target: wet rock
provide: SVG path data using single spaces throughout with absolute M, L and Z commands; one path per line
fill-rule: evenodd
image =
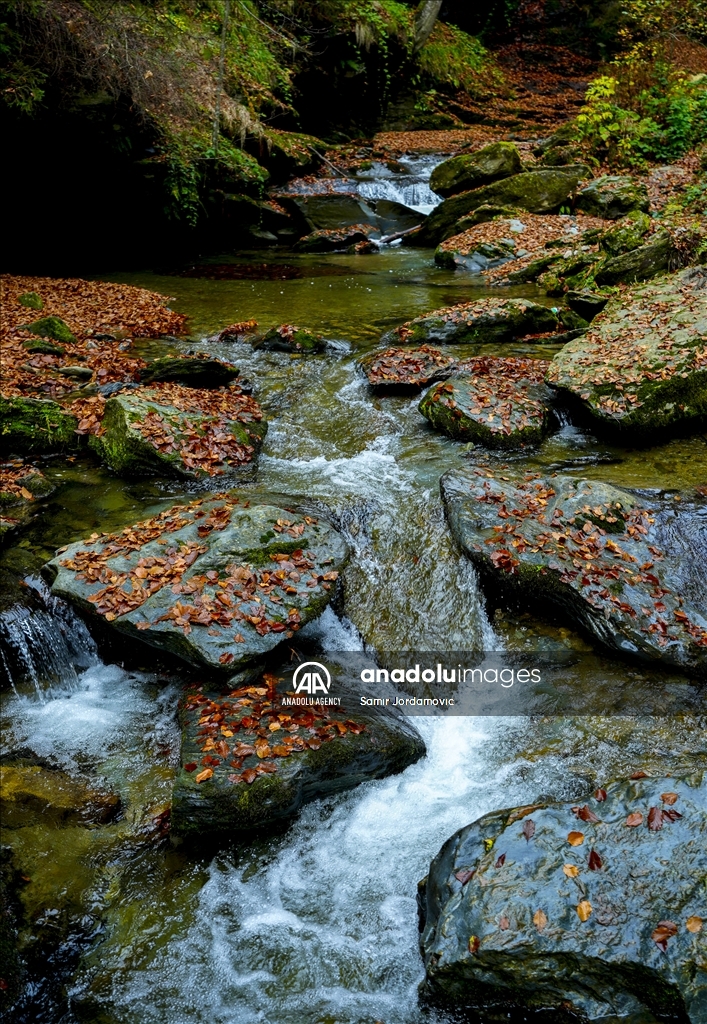
M 76 433 L 77 421 L 75 417 L 65 413 L 59 404 L 50 400 L 0 396 L 0 448 L 4 453 L 27 452 L 52 452 L 78 447 L 79 440 Z
M 420 885 L 421 941 L 428 993 L 453 1004 L 507 1010 L 518 1007 L 541 1016 L 553 1011 L 581 1020 L 643 1022 L 661 1020 L 702 1022 L 707 1019 L 707 778 L 698 774 L 685 778 L 648 778 L 614 783 L 578 804 L 542 802 L 486 815 L 449 838 L 431 864 L 429 875 Z
M 686 558 L 686 544 L 698 551 L 706 547 L 705 521 L 707 505 L 704 500 L 680 502 L 678 512 L 672 499 L 638 497 L 608 484 L 568 476 L 503 481 L 472 473 L 447 472 L 440 483 L 451 533 L 477 568 L 490 593 L 526 606 L 529 601 L 540 616 L 559 616 L 610 652 L 695 672 L 707 670 L 707 618 L 703 601 L 707 588 L 707 565 L 704 559 Z
M 0 966 L 0 1012 L 7 1013 L 18 1000 L 25 978 L 25 969 L 19 952 L 18 929 L 21 919 L 21 908 L 17 893 L 18 884 L 21 884 L 21 878 L 12 863 L 12 855 L 9 847 L 0 847 Z
M 258 404 L 237 386 L 209 391 L 173 384 L 160 384 L 128 391 L 124 390 L 107 400 L 99 434 L 90 436 L 89 445 L 112 470 L 126 476 L 158 475 L 179 476 L 202 479 L 226 473 L 252 473 L 267 427 Z
M 340 568 L 348 555 L 344 541 L 328 524 L 267 505 L 248 507 L 231 498 L 196 500 L 189 505 L 175 506 L 116 535 L 103 535 L 71 545 L 45 566 L 44 575 L 53 580 L 52 592 L 69 600 L 89 614 L 102 616 L 117 632 L 142 641 L 194 665 L 224 671 L 249 663 L 293 636 L 299 627 L 319 615 L 330 601 Z
M 482 298 L 476 301 L 439 309 L 409 321 L 387 334 L 385 340 L 417 344 L 433 341 L 458 344 L 471 342 L 490 343 L 506 342 L 521 337 L 555 330 L 559 325 L 558 315 L 549 308 L 525 299 Z
M 24 306 L 39 311 L 43 310 L 43 302 L 40 296 L 37 292 L 32 291 L 19 295 L 17 301 Z
M 605 175 L 592 181 L 578 192 L 575 205 L 577 209 L 591 215 L 612 220 L 620 219 L 633 211 L 648 212 L 649 206 L 646 185 L 628 176 Z
M 425 345 L 415 349 L 391 348 L 369 354 L 360 361 L 359 365 L 372 388 L 380 392 L 394 393 L 418 391 L 435 381 L 444 379 L 456 371 L 458 365 L 455 360 L 433 347 Z
M 366 201 L 355 195 L 338 193 L 329 194 L 299 195 L 277 195 L 278 202 L 307 225 L 309 231 L 338 229 L 351 225 L 367 224 L 377 228 L 378 222 L 375 211 Z
M 642 244 L 642 240 L 651 228 L 652 222 L 650 217 L 645 213 L 639 210 L 633 210 L 600 236 L 599 241 L 600 249 L 612 256 L 618 256 L 636 249 Z
M 269 351 L 278 351 L 303 354 L 313 354 L 323 352 L 326 348 L 326 341 L 320 336 L 306 329 L 302 329 L 294 325 L 285 324 L 272 328 L 263 336 L 254 341 L 254 348 Z
M 206 357 L 163 357 L 154 360 L 144 369 L 140 371 L 141 382 L 147 384 L 161 382 L 176 382 L 192 388 L 217 388 L 229 384 L 238 377 L 239 372 L 237 368 L 220 360 Z
M 527 359 L 483 357 L 464 361 L 462 372 L 435 386 L 422 399 L 419 408 L 435 429 L 459 440 L 476 442 L 492 448 L 516 448 L 529 443 L 539 443 L 549 428 L 549 413 L 546 401 L 547 391 L 542 382 L 549 361 Z
M 419 232 L 410 238 L 411 245 L 435 245 L 459 231 L 455 226 L 461 218 L 484 205 L 492 205 L 517 208 L 533 213 L 541 214 L 554 212 L 567 202 L 581 180 L 589 175 L 589 169 L 584 165 L 572 165 L 562 168 L 546 169 L 521 173 L 474 190 L 457 194 L 445 200 L 434 209 Z
M 319 229 L 303 237 L 295 244 L 294 250 L 304 252 L 329 252 L 345 250 L 361 242 L 366 242 L 375 230 L 369 223 L 348 226 L 343 228 Z
M 479 273 L 515 258 L 516 247 L 513 241 L 509 239 L 492 242 L 481 242 L 470 252 L 463 252 L 459 249 L 438 247 L 435 251 L 435 264 L 449 269 L 461 269 L 471 273 Z
M 36 825 L 95 825 L 104 824 L 115 818 L 120 809 L 120 798 L 115 794 L 97 791 L 62 772 L 35 766 L 0 766 L 0 806 L 4 826 L 11 829 Z
M 582 317 L 585 321 L 589 322 L 604 309 L 608 301 L 608 297 L 590 292 L 570 290 L 565 295 L 565 299 L 569 308 Z
M 55 372 L 58 374 L 80 382 L 88 382 L 93 376 L 94 371 L 90 368 L 86 366 L 76 365 L 68 365 L 70 366 L 57 367 Z
M 622 296 L 611 299 L 584 337 L 569 344 L 555 356 L 548 371 L 547 380 L 597 428 L 620 428 L 622 434 L 636 438 L 660 436 L 663 440 L 672 433 L 701 429 L 707 415 L 707 275 L 700 267 L 635 287 Z
M 49 338 L 62 344 L 72 345 L 77 343 L 77 340 L 64 321 L 60 318 L 56 316 L 48 316 L 39 319 L 25 326 L 26 330 L 42 338 Z
M 596 283 L 600 286 L 614 285 L 620 282 L 628 283 L 651 278 L 669 269 L 673 264 L 678 262 L 678 254 L 671 236 L 667 231 L 658 231 L 648 243 L 622 255 L 606 259 L 598 268 L 594 275 Z
M 374 207 L 380 232 L 386 235 L 409 230 L 421 224 L 425 219 L 425 215 L 405 205 L 392 200 L 382 199 L 371 201 Z
M 472 190 L 510 176 L 518 174 L 522 171 L 522 161 L 516 146 L 509 142 L 495 142 L 473 153 L 459 155 L 442 162 L 434 169 L 430 178 L 430 188 L 438 194 L 446 198 L 455 194 Z
M 0 540 L 29 521 L 36 506 L 34 501 L 52 494 L 55 488 L 38 469 L 30 467 L 7 471 L 0 470 Z
M 400 772 L 424 755 L 426 746 L 412 724 L 391 714 L 347 714 L 335 707 L 283 707 L 270 687 L 256 684 L 235 689 L 227 696 L 190 691 L 181 705 L 182 738 L 181 767 L 174 786 L 171 829 L 177 835 L 196 838 L 208 832 L 237 837 L 293 817 L 305 803 L 358 786 L 362 782 Z

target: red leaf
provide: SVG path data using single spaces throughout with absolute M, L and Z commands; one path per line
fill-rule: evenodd
M 598 870 L 602 868 L 603 864 L 601 858 L 597 852 L 593 848 L 589 854 L 588 866 L 590 870 Z
M 663 813 L 662 809 L 654 806 L 649 809 L 648 818 L 648 826 L 649 830 L 656 831 L 662 829 L 663 823 Z
M 529 818 L 525 820 L 522 829 L 522 833 L 528 843 L 535 833 L 535 822 Z
M 464 869 L 455 872 L 455 878 L 464 886 L 474 875 L 476 870 Z
M 505 862 L 506 858 L 506 853 L 502 853 L 498 858 L 495 864 L 495 868 L 499 868 L 502 867 Z
M 606 800 L 607 796 L 606 790 L 602 788 L 598 788 L 594 793 L 594 797 L 598 802 L 602 802 Z

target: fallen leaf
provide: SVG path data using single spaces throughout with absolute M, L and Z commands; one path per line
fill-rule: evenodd
M 533 836 L 534 836 L 536 828 L 534 822 L 531 818 L 527 818 L 524 822 L 522 829 L 522 833 L 528 843 Z
M 593 849 L 589 853 L 588 865 L 590 870 L 598 870 L 602 868 L 603 864 L 601 858 L 597 852 Z
M 195 762 L 191 762 L 184 765 L 184 770 L 191 773 L 191 772 L 195 771 L 197 767 L 197 763 Z
M 642 770 L 638 770 L 630 776 L 630 780 L 639 780 L 645 778 L 649 778 L 648 773 Z
M 476 870 L 470 869 L 461 869 L 455 873 L 455 878 L 464 886 L 474 875 Z
M 703 919 L 699 916 L 695 915 L 688 918 L 686 922 L 686 928 L 690 933 L 695 934 L 699 933 L 702 929 L 703 923 Z
M 582 900 L 577 906 L 576 911 L 578 916 L 582 922 L 586 922 L 591 915 L 592 911 L 592 906 L 589 900 Z
M 654 806 L 649 809 L 648 816 L 648 828 L 652 831 L 657 831 L 662 829 L 663 825 L 663 813 L 662 809 L 656 806 Z
M 539 909 L 535 913 L 533 917 L 533 922 L 538 932 L 542 932 L 548 923 L 548 919 L 546 915 L 543 910 Z
M 584 834 L 580 832 L 576 831 L 572 831 L 568 834 L 567 839 L 568 842 L 571 846 L 576 847 L 582 845 L 584 841 Z
M 585 804 L 583 807 L 575 806 L 571 809 L 578 819 L 590 823 L 596 823 L 600 821 L 596 814 Z
M 475 954 L 477 953 L 480 945 L 480 941 L 478 937 L 472 934 L 469 939 L 468 944 L 468 948 L 470 953 Z
M 594 797 L 598 802 L 602 802 L 606 800 L 607 796 L 606 790 L 602 788 L 598 788 L 594 793 Z
M 678 799 L 678 794 L 672 792 L 669 792 L 661 794 L 661 798 L 662 802 L 670 806 L 674 805 Z
M 633 812 L 628 815 L 626 822 L 626 827 L 637 827 L 641 825 L 643 821 L 643 816 L 641 812 Z
M 498 858 L 494 865 L 497 869 L 503 866 L 505 862 L 506 858 L 506 853 L 502 853 Z
M 664 921 L 660 921 L 652 933 L 651 937 L 656 944 L 665 952 L 667 949 L 668 940 L 676 935 L 678 930 L 676 924 L 671 921 L 668 920 Z
M 213 769 L 209 768 L 206 768 L 195 777 L 195 781 L 198 783 L 201 783 L 209 779 L 213 776 Z
M 510 924 L 509 920 L 506 916 L 502 916 L 499 920 L 499 926 L 500 930 L 504 930 L 504 931 L 508 929 Z
M 563 867 L 563 871 L 565 875 L 569 878 L 576 878 L 579 874 L 579 869 L 577 866 L 570 864 L 564 864 Z

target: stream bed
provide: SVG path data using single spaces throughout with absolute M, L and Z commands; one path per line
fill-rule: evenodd
M 456 1019 L 419 1003 L 418 987 L 424 975 L 417 945 L 416 885 L 446 837 L 485 812 L 549 797 L 573 800 L 595 785 L 659 759 L 666 773 L 707 758 L 705 733 L 693 718 L 543 716 L 416 719 L 428 755 L 403 773 L 306 807 L 291 828 L 247 846 L 186 852 L 166 841 L 159 827 L 178 760 L 177 683 L 168 673 L 106 657 L 65 605 L 40 624 L 41 613 L 0 622 L 22 665 L 3 704 L 4 755 L 56 765 L 120 794 L 124 812 L 116 822 L 96 828 L 42 824 L 6 831 L 5 840 L 29 881 L 23 892 L 26 948 L 54 934 L 56 954 L 44 978 L 39 965 L 17 1020 L 114 1024 L 422 1024 Z M 212 258 L 178 273 L 114 273 L 104 279 L 139 285 L 173 297 L 172 307 L 189 315 L 190 341 L 136 341 L 135 351 L 148 356 L 193 349 L 233 361 L 253 384 L 269 424 L 256 481 L 239 489 L 251 499 L 284 494 L 324 514 L 341 530 L 354 552 L 344 575 L 342 608 L 328 609 L 312 631 L 327 650 L 440 651 L 565 650 L 583 653 L 590 667 L 578 685 L 595 686 L 597 678 L 621 686 L 627 667 L 597 656 L 571 629 L 541 622 L 531 611 L 489 613 L 471 564 L 457 552 L 444 521 L 438 486 L 440 474 L 453 467 L 518 465 L 531 471 L 574 470 L 587 477 L 641 489 L 681 489 L 707 479 L 707 439 L 699 436 L 640 451 L 617 448 L 567 423 L 535 449 L 502 456 L 437 435 L 417 411 L 419 397 L 374 397 L 355 365 L 387 329 L 422 312 L 489 294 L 475 279 L 437 268 L 429 251 L 392 246 L 374 255 L 296 256 L 257 252 Z M 40 516 L 0 558 L 2 564 L 33 577 L 55 549 L 96 531 L 122 528 L 192 493 L 178 481 L 120 481 L 86 457 L 46 461 L 42 471 L 58 487 Z M 290 322 L 322 334 L 330 343 L 325 355 L 307 358 L 251 350 L 250 345 L 209 341 L 228 323 L 253 319 L 263 327 Z M 552 345 L 459 346 L 459 354 L 552 355 Z M 554 302 L 528 286 L 503 293 Z M 656 677 L 631 668 L 632 679 L 654 686 Z

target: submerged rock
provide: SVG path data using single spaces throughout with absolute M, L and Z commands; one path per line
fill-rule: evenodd
M 238 377 L 239 372 L 237 368 L 220 360 L 202 356 L 192 357 L 186 356 L 157 358 L 140 371 L 141 383 L 175 382 L 193 388 L 216 388 L 230 384 Z
M 469 191 L 503 178 L 518 174 L 522 171 L 522 161 L 516 146 L 509 142 L 495 142 L 471 154 L 462 154 L 444 161 L 434 169 L 430 178 L 430 189 L 445 198 L 461 192 Z
M 444 355 L 441 351 L 430 346 L 425 345 L 415 349 L 392 348 L 369 354 L 362 359 L 359 364 L 369 383 L 375 390 L 385 392 L 408 391 L 418 391 L 433 382 L 447 377 L 457 369 L 457 364 L 451 357 Z
M 649 437 L 659 433 L 662 438 L 678 431 L 699 430 L 707 418 L 707 274 L 699 267 L 651 283 L 637 286 L 622 296 L 612 299 L 584 337 L 571 342 L 556 355 L 548 370 L 547 381 L 566 398 L 574 402 L 596 427 L 621 428 L 622 434 Z
M 418 344 L 430 341 L 458 344 L 470 342 L 491 343 L 507 342 L 523 336 L 543 333 L 556 330 L 560 323 L 557 313 L 550 308 L 525 299 L 482 298 L 478 300 L 436 310 L 418 317 L 396 328 L 386 336 L 384 340 Z
M 618 220 L 633 211 L 648 212 L 649 204 L 647 189 L 644 183 L 639 182 L 628 176 L 605 175 L 590 182 L 578 192 L 575 205 L 577 209 L 588 214 L 611 220 Z
M 589 169 L 583 165 L 571 165 L 566 167 L 537 170 L 514 175 L 486 186 L 452 196 L 433 210 L 419 232 L 410 237 L 410 243 L 416 245 L 435 245 L 458 232 L 457 223 L 461 218 L 484 205 L 518 208 L 532 213 L 543 214 L 558 210 L 569 198 L 581 180 L 589 175 Z
M 707 777 L 699 774 L 684 779 L 646 778 L 614 783 L 578 804 L 542 802 L 486 815 L 451 836 L 431 863 L 429 874 L 420 886 L 421 945 L 428 993 L 456 1005 L 500 1009 L 522 1008 L 538 1015 L 555 1011 L 580 1020 L 643 1022 L 661 1020 L 705 1022 L 707 1011 Z
M 269 351 L 282 351 L 292 353 L 311 354 L 323 352 L 326 348 L 326 341 L 320 336 L 306 329 L 300 328 L 294 325 L 285 324 L 272 328 L 261 337 L 254 339 L 254 348 Z
M 78 446 L 79 440 L 76 432 L 77 418 L 66 413 L 58 403 L 47 399 L 36 399 L 20 397 L 4 397 L 0 395 L 0 447 L 4 453 L 44 453 L 74 448 Z
M 158 474 L 202 479 L 226 473 L 252 471 L 267 428 L 259 404 L 236 385 L 216 390 L 203 390 L 165 383 L 122 392 L 107 400 L 99 434 L 90 435 L 89 444 L 109 467 L 121 475 L 134 476 Z
M 696 672 L 707 669 L 707 612 L 703 598 L 707 590 L 707 534 L 704 529 L 707 505 L 704 500 L 645 499 L 604 483 L 567 476 L 501 481 L 483 473 L 450 471 L 441 478 L 441 490 L 449 526 L 460 547 L 476 566 L 489 592 L 532 608 L 538 616 L 562 618 L 613 653 Z
M 368 241 L 375 229 L 370 224 L 358 224 L 339 228 L 319 229 L 303 237 L 295 244 L 294 250 L 304 252 L 329 252 L 345 250 L 359 243 Z
M 462 372 L 435 386 L 422 399 L 419 410 L 436 429 L 456 439 L 476 442 L 495 448 L 513 448 L 540 441 L 549 428 L 549 411 L 542 394 L 547 391 L 542 382 L 548 365 L 548 360 L 484 357 L 464 361 Z
M 120 810 L 120 800 L 117 795 L 98 791 L 60 771 L 50 770 L 36 766 L 0 766 L 0 807 L 3 825 L 10 829 L 35 825 L 93 825 L 104 824 L 114 818 Z
M 278 645 L 323 611 L 332 595 L 339 570 L 348 555 L 344 541 L 328 524 L 266 505 L 247 507 L 233 497 L 220 497 L 174 506 L 153 518 L 113 535 L 105 534 L 71 545 L 45 566 L 44 573 L 53 580 L 51 591 L 94 615 L 102 616 L 117 631 L 174 655 L 191 664 L 223 671 L 254 660 Z
M 38 469 L 30 465 L 0 470 L 0 541 L 8 534 L 22 526 L 31 518 L 37 499 L 49 496 L 56 489 Z
M 412 724 L 392 714 L 347 714 L 336 707 L 283 707 L 272 685 L 274 677 L 266 676 L 266 684 L 239 687 L 224 696 L 192 688 L 181 705 L 182 742 L 180 771 L 175 782 L 172 810 L 172 831 L 179 836 L 196 837 L 206 833 L 239 836 L 290 818 L 307 802 L 357 786 L 361 782 L 400 772 L 424 755 L 426 746 Z

